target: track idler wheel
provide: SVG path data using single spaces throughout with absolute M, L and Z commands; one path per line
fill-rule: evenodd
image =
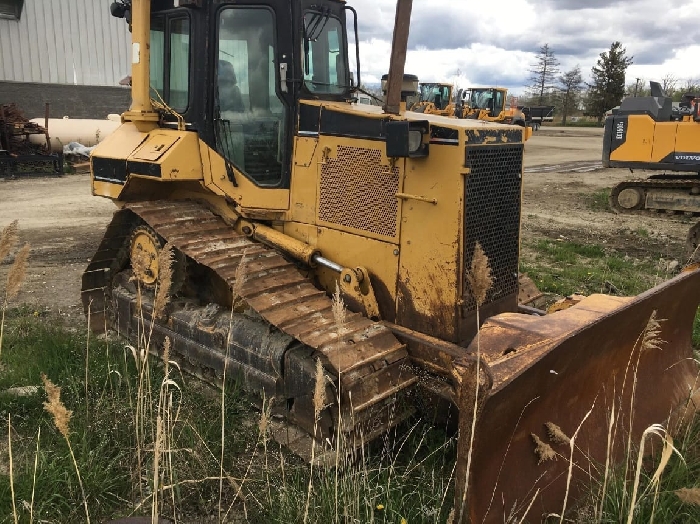
M 613 211 L 625 213 L 643 209 L 645 201 L 645 197 L 643 189 L 636 187 L 625 187 L 624 184 L 614 187 L 609 198 L 609 203 Z
M 158 281 L 162 270 L 160 256 L 166 242 L 149 225 L 139 225 L 132 230 L 129 243 L 129 257 L 134 276 L 140 284 L 147 289 L 154 289 Z M 186 256 L 178 250 L 173 250 L 171 287 L 170 294 L 174 294 L 181 289 L 186 277 Z

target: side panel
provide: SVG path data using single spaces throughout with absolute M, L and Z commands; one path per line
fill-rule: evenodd
M 457 304 L 462 295 L 461 266 L 462 227 L 465 169 L 460 173 L 455 167 L 464 165 L 464 148 L 457 145 L 431 145 L 429 157 L 424 159 L 411 159 L 407 163 L 403 194 L 437 200 L 437 204 L 415 199 L 406 199 L 403 206 L 401 225 L 400 256 L 396 322 L 403 326 L 448 340 L 455 340 L 457 329 Z
M 700 124 L 693 122 L 678 123 L 676 139 L 674 163 L 680 164 L 700 166 Z
M 645 115 L 627 115 L 620 117 L 615 117 L 612 131 L 610 161 L 624 161 L 647 162 L 651 161 L 652 151 L 652 143 L 654 135 L 654 120 Z
M 653 145 L 651 160 L 653 162 L 662 162 L 675 149 L 676 133 L 679 126 L 677 122 L 658 122 L 654 128 Z

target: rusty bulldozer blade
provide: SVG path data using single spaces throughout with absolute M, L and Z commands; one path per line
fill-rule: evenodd
M 458 402 L 460 410 L 460 437 L 456 478 L 456 521 L 476 523 L 503 522 L 509 515 L 539 522 L 541 513 L 560 513 L 567 488 L 570 450 L 569 442 L 549 438 L 545 424 L 553 423 L 571 438 L 576 433 L 569 501 L 574 500 L 591 473 L 602 475 L 600 464 L 605 464 L 611 416 L 614 412 L 610 458 L 617 462 L 625 456 L 628 438 L 637 445 L 645 428 L 657 422 L 668 427 L 696 409 L 691 396 L 697 391 L 698 367 L 693 358 L 691 339 L 693 321 L 700 299 L 700 270 L 686 272 L 638 296 L 625 298 L 593 294 L 569 309 L 542 317 L 507 313 L 487 319 L 480 333 L 480 363 L 489 379 L 481 381 L 473 442 L 471 436 L 476 382 L 465 378 L 474 373 L 473 363 L 466 363 Z M 536 454 L 536 440 L 549 445 L 550 458 Z M 653 314 L 659 321 L 658 335 L 645 330 Z M 648 340 L 644 349 L 644 334 L 660 341 L 656 344 Z M 477 353 L 477 340 L 468 347 L 471 354 Z

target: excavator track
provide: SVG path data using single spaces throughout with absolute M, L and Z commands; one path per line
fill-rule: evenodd
M 616 212 L 626 214 L 646 214 L 651 215 L 661 212 L 672 214 L 680 213 L 690 216 L 700 215 L 700 177 L 683 175 L 656 175 L 648 178 L 621 182 L 612 188 L 609 203 L 612 209 Z
M 413 414 L 412 403 L 404 400 L 418 380 L 410 365 L 407 350 L 388 328 L 357 313 L 348 312 L 342 326 L 334 319 L 332 299 L 312 284 L 302 269 L 275 250 L 238 233 L 220 217 L 199 203 L 159 201 L 129 204 L 116 212 L 96 253 L 83 276 L 82 299 L 93 330 L 100 331 L 113 327 L 134 338 L 145 332 L 160 342 L 167 336 L 172 340 L 172 351 L 181 356 L 195 374 L 211 379 L 237 370 L 247 388 L 259 398 L 273 401 L 273 414 L 286 422 L 274 425 L 273 436 L 296 453 L 309 459 L 312 434 L 322 446 L 340 437 L 353 448 L 376 437 Z M 136 287 L 128 267 L 128 246 L 132 228 L 146 225 L 186 257 L 190 292 L 174 296 L 161 319 L 152 323 L 153 293 Z M 317 417 L 313 403 L 317 358 L 323 363 L 326 379 L 326 404 Z M 243 282 L 234 287 L 246 306 L 231 308 L 230 299 L 240 262 L 244 259 Z

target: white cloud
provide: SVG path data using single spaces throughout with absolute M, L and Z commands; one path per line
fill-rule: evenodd
M 700 79 L 700 49 L 692 44 L 700 39 L 700 0 L 512 0 L 508 2 L 476 2 L 468 0 L 414 0 L 406 72 L 416 74 L 423 80 L 454 81 L 457 69 L 463 73 L 459 84 L 482 85 L 502 85 L 517 93 L 525 90 L 528 84 L 529 71 L 540 45 L 548 43 L 561 63 L 562 72 L 580 64 L 585 79 L 601 53 L 607 50 L 613 41 L 620 40 L 635 63 L 628 69 L 627 78 L 629 84 L 636 78 L 657 79 L 670 73 L 679 79 Z M 390 45 L 396 0 L 353 0 L 352 4 L 359 14 L 363 82 L 378 82 L 389 66 Z

